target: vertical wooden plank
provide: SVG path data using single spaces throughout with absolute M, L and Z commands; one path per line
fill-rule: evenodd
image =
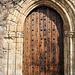
M 27 53 L 28 60 L 27 65 L 28 63 L 28 74 L 30 74 L 30 33 L 31 35 L 30 30 L 30 16 L 29 14 L 28 21 L 28 25 L 27 23 L 28 27 L 27 26 L 28 34 L 27 41 L 28 47 L 27 45 L 28 49 L 27 47 L 28 51 L 27 49 L 28 55 Z
M 31 32 L 30 37 L 30 75 L 32 75 L 32 12 L 30 15 L 30 34 Z
M 40 15 L 39 19 L 40 23 L 40 30 L 39 28 L 40 34 L 40 75 L 44 75 L 43 66 L 43 51 L 42 53 L 43 49 L 43 7 L 41 7 L 40 10 Z
M 45 75 L 47 75 L 47 9 L 48 8 L 44 7 L 44 50 L 46 59 L 45 60 L 45 65 L 44 69 L 45 71 Z
M 26 37 L 26 74 L 28 75 L 29 73 L 29 51 L 30 53 L 29 48 L 29 34 L 30 36 L 29 27 L 29 17 L 28 15 L 27 21 L 26 32 L 27 36 Z
M 34 60 L 34 56 L 35 46 L 35 42 L 34 29 L 34 16 L 35 16 L 33 11 L 32 16 L 32 75 L 34 75 L 34 65 L 35 67 L 34 63 L 35 64 Z
M 51 31 L 50 36 L 50 75 L 52 75 L 52 67 L 53 69 L 52 60 L 52 56 L 53 58 L 52 53 L 52 10 L 53 9 L 49 10 L 50 16 L 49 15 L 50 19 L 50 29 L 51 27 L 50 33 Z
M 28 46 L 29 50 L 28 48 L 28 58 L 29 62 L 28 60 L 29 66 L 28 64 L 29 70 L 29 75 L 31 75 L 30 71 L 31 73 L 31 66 L 30 68 L 31 64 L 31 58 L 30 60 L 31 56 L 30 57 L 31 53 L 31 15 L 29 15 L 29 19 L 27 20 L 29 20 L 28 24 L 29 22 L 28 26 L 29 25 L 27 29 L 29 30 L 28 36 L 29 34 L 29 36 L 27 40 L 29 41 Z
M 52 41 L 53 45 L 52 43 L 53 47 L 52 45 L 52 51 L 55 50 L 56 52 L 55 56 L 52 52 L 53 55 L 52 62 L 54 62 L 53 65 L 53 70 L 54 72 L 53 73 L 54 75 L 57 69 L 57 63 L 56 62 L 58 61 L 58 57 L 57 59 L 58 55 L 57 52 L 58 54 L 57 47 L 57 33 L 56 20 L 56 14 L 57 13 L 53 12 L 52 19 L 53 23 L 52 21 Z
M 37 36 L 36 38 L 37 40 L 37 55 L 36 53 L 37 57 L 36 63 L 37 67 L 37 74 L 35 75 L 39 75 L 39 44 L 40 40 L 39 36 L 40 38 L 39 29 L 39 9 L 37 9 L 36 12 L 36 20 L 37 30 L 36 28 L 37 34 L 36 32 Z
M 56 53 L 58 56 L 56 56 L 57 58 L 56 65 L 57 63 L 57 74 L 59 75 L 59 66 L 58 65 L 59 61 L 59 52 L 60 48 L 58 43 L 60 37 L 60 33 L 59 35 L 60 30 L 59 32 L 60 26 L 58 20 L 59 15 L 58 17 L 56 13 L 56 21 L 57 33 L 57 39 L 59 39 L 55 41 L 57 41 L 56 46 L 57 46 L 57 50 Z
M 50 55 L 51 43 L 50 45 L 51 41 L 51 26 L 50 22 L 51 24 L 50 16 L 50 12 L 48 7 L 47 9 L 47 17 L 48 15 L 47 20 L 47 34 L 48 32 L 47 39 L 47 44 L 48 42 L 47 47 L 47 64 L 48 70 L 47 73 L 48 71 L 47 75 L 50 75 Z
M 44 68 L 44 59 L 45 55 L 44 48 L 44 10 L 45 10 L 43 6 L 42 11 L 43 15 L 42 16 L 43 22 L 41 32 L 42 30 L 42 39 L 41 37 L 42 43 L 42 56 L 41 54 L 42 58 L 42 68 L 41 66 L 42 70 L 42 74 L 45 75 Z
M 37 13 L 36 15 L 36 9 L 34 12 L 34 40 L 35 38 L 34 43 L 35 41 L 34 46 L 35 44 L 34 48 L 35 46 L 34 55 L 34 64 L 35 62 L 34 71 L 34 75 L 37 75 L 37 66 L 36 61 L 37 63 L 36 59 L 37 61 L 37 28 L 36 17 Z

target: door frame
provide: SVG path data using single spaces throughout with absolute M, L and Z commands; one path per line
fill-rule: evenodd
M 71 69 L 72 65 L 70 65 L 71 61 L 70 63 L 71 52 L 69 51 L 72 51 L 72 42 L 71 38 L 73 37 L 69 37 L 73 35 L 71 34 L 70 33 L 72 29 L 70 21 L 69 23 L 70 20 L 68 15 L 66 11 L 63 11 L 65 10 L 61 7 L 60 6 L 60 5 L 53 4 L 52 2 L 48 1 L 35 1 L 37 2 L 32 2 L 27 8 L 25 14 L 25 19 L 29 13 L 34 9 L 41 6 L 46 6 L 52 8 L 58 12 L 61 17 L 63 21 L 63 38 L 64 42 L 63 40 L 64 44 L 63 42 L 64 46 L 64 75 L 72 75 L 71 71 L 73 71 Z M 67 15 L 64 14 L 65 12 L 66 14 Z M 25 26 L 25 21 L 24 24 Z M 70 42 L 71 42 L 71 43 L 70 44 Z M 23 50 L 24 50 L 24 49 L 23 48 Z

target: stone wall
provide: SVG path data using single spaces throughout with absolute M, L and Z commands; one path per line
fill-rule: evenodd
M 48 6 L 54 8 L 61 16 L 64 22 L 64 29 L 65 33 L 64 34 L 69 38 L 67 39 L 65 39 L 69 42 L 66 42 L 65 43 L 66 48 L 67 47 L 65 51 L 68 49 L 69 49 L 70 55 L 69 54 L 68 59 L 66 58 L 68 56 L 66 56 L 65 56 L 66 59 L 64 60 L 66 61 L 68 60 L 69 62 L 67 62 L 69 66 L 67 66 L 64 68 L 69 70 L 65 70 L 65 75 L 74 75 L 75 73 L 75 61 L 74 63 L 75 59 L 74 60 L 75 52 L 75 35 L 74 37 L 75 33 L 75 7 L 74 3 L 75 5 L 75 0 L 43 0 L 45 1 L 41 0 L 22 0 L 21 2 L 14 0 L 9 1 L 11 0 L 1 0 L 0 3 L 0 75 L 22 75 L 22 63 L 23 59 L 22 61 L 23 49 L 23 44 L 24 30 L 23 28 L 25 19 L 26 17 L 29 13 L 30 12 L 35 8 L 38 6 L 43 5 L 47 5 L 48 3 Z M 71 38 L 73 39 L 69 40 L 70 38 Z M 70 69 L 68 68 L 66 67 L 70 67 Z M 70 48 L 70 49 L 68 48 L 69 46 Z M 69 41 L 71 41 L 70 43 Z
M 5 67 L 3 66 L 7 64 L 5 64 L 7 60 L 2 56 L 6 55 L 7 50 L 3 47 L 3 42 L 6 32 L 6 19 L 9 13 L 9 9 L 13 6 L 12 5 L 9 0 L 0 0 L 0 75 L 4 75 L 4 69 Z M 7 44 L 6 45 L 7 47 Z M 5 61 L 2 61 L 3 60 Z M 4 64 L 4 62 L 5 62 L 5 63 Z

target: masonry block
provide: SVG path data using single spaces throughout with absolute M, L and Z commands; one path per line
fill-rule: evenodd
M 10 31 L 12 32 L 16 32 L 16 26 L 14 25 L 10 25 Z

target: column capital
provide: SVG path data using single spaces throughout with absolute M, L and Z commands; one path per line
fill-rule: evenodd
M 64 36 L 67 37 L 71 37 L 71 38 L 75 37 L 75 31 L 64 31 Z
M 73 38 L 74 36 L 75 38 L 75 31 L 69 31 L 68 35 L 69 33 L 69 37 Z

